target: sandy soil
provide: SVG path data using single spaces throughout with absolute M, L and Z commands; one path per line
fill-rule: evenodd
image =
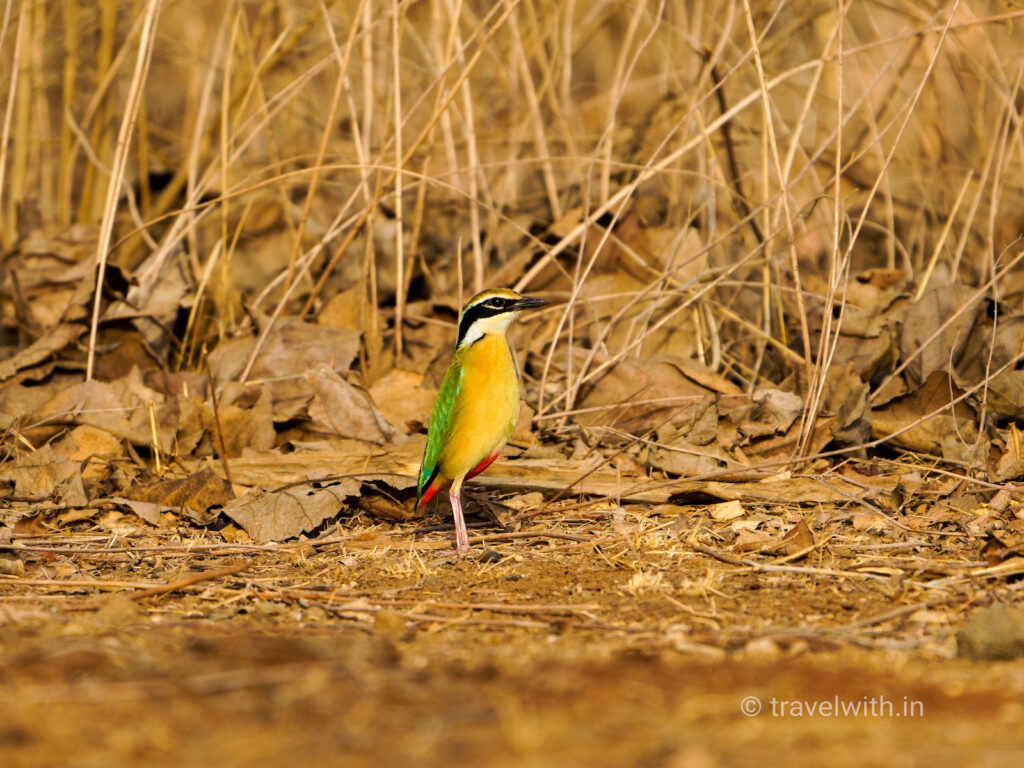
M 682 534 L 659 532 L 597 546 L 542 536 L 476 545 L 486 563 L 447 554 L 447 533 L 411 539 L 401 529 L 346 532 L 332 543 L 259 551 L 231 545 L 212 532 L 185 541 L 171 532 L 102 540 L 84 533 L 19 540 L 25 574 L 0 579 L 0 750 L 5 768 L 32 766 L 238 765 L 737 766 L 791 764 L 949 766 L 1017 765 L 1024 748 L 1024 661 L 986 662 L 957 659 L 955 634 L 981 596 L 953 590 L 938 600 L 907 586 L 850 569 L 844 558 L 821 551 L 784 571 L 761 573 L 688 548 Z M 1021 593 L 1011 584 L 993 586 L 986 594 L 1012 603 Z M 613 526 L 592 525 L 592 534 L 613 534 Z M 946 544 L 949 562 L 962 555 Z M 832 710 L 860 706 L 857 715 Z

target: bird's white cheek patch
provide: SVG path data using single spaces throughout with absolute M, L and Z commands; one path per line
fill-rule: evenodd
M 481 339 L 484 335 L 492 333 L 504 334 L 519 313 L 515 312 L 509 312 L 498 315 L 478 319 L 470 326 L 459 346 L 468 346 Z

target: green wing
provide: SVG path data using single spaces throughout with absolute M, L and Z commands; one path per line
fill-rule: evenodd
M 436 473 L 438 461 L 448 433 L 457 397 L 461 388 L 463 367 L 453 360 L 445 375 L 433 406 L 428 429 L 428 436 L 419 474 L 417 498 L 421 497 Z

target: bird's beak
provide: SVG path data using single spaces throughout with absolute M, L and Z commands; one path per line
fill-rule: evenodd
M 511 308 L 515 311 L 519 311 L 542 307 L 551 303 L 547 300 L 539 297 L 524 296 L 517 300 Z

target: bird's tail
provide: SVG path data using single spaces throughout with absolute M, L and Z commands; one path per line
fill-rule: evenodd
M 435 467 L 433 471 L 418 488 L 417 499 L 415 509 L 417 511 L 423 506 L 427 504 L 439 491 L 443 485 L 443 481 L 439 473 L 439 467 Z

